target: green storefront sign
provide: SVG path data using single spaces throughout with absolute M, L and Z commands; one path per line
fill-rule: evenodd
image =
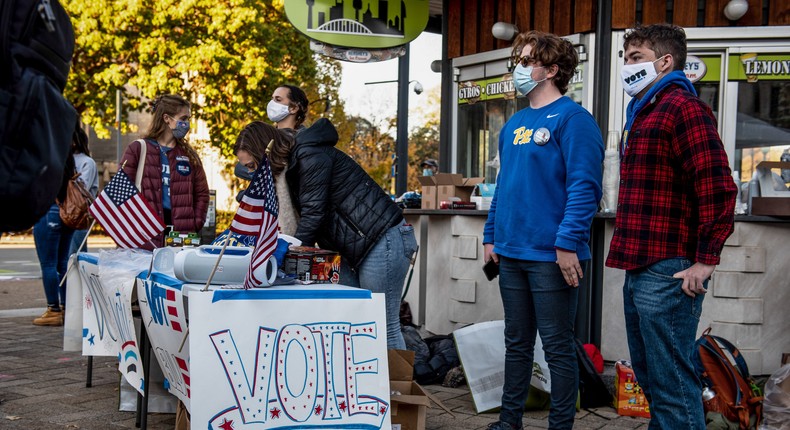
M 729 56 L 728 76 L 728 80 L 755 82 L 763 80 L 786 80 L 790 79 L 790 55 L 786 54 L 767 54 L 746 53 L 742 54 L 734 54 Z
M 332 45 L 356 48 L 387 48 L 403 45 L 415 39 L 426 27 L 428 20 L 428 0 L 286 0 L 285 11 L 290 22 L 301 32 L 312 39 Z
M 480 101 L 492 100 L 504 98 L 511 99 L 515 97 L 516 93 L 511 74 L 498 77 L 480 80 L 463 82 L 458 84 L 458 104 L 473 104 Z

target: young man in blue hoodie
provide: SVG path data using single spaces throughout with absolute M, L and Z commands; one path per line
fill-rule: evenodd
M 627 107 L 627 118 L 621 142 L 621 179 L 614 232 L 606 265 L 626 271 L 623 290 L 626 327 L 632 366 L 651 409 L 650 429 L 706 429 L 700 383 L 691 361 L 707 281 L 718 263 L 726 239 L 733 231 L 735 198 L 737 190 L 731 175 L 727 156 L 717 131 L 717 122 L 709 107 L 696 96 L 696 91 L 683 72 L 686 59 L 686 37 L 682 28 L 665 23 L 636 28 L 627 33 L 624 40 L 625 64 L 620 78 L 625 90 L 633 98 Z
M 572 429 L 579 381 L 574 339 L 574 327 L 579 283 L 591 258 L 588 242 L 590 226 L 602 194 L 601 184 L 604 149 L 600 130 L 589 112 L 564 95 L 578 63 L 578 56 L 570 42 L 552 34 L 530 31 L 517 36 L 513 46 L 514 82 L 516 89 L 529 100 L 531 106 L 514 114 L 501 130 L 498 146 L 501 168 L 484 231 L 485 261 L 492 259 L 500 266 L 500 291 L 504 307 L 506 352 L 505 379 L 500 416 L 488 429 L 509 430 L 522 429 L 522 415 L 532 376 L 533 356 L 536 334 L 540 333 L 551 378 L 551 407 L 549 418 L 549 429 Z

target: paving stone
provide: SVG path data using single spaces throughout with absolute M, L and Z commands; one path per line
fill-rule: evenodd
M 120 430 L 135 429 L 135 412 L 118 411 L 119 379 L 116 357 L 94 357 L 91 387 L 85 387 L 87 376 L 87 359 L 78 352 L 63 352 L 62 347 L 62 328 L 33 326 L 29 317 L 0 318 L 0 430 Z M 426 430 L 483 430 L 498 418 L 498 412 L 476 413 L 468 386 L 453 388 L 429 384 L 425 389 L 442 401 L 452 415 L 435 405 L 427 410 Z M 613 408 L 598 408 L 588 411 L 583 409 L 576 414 L 574 430 L 625 429 L 646 429 L 649 420 L 618 416 Z M 526 411 L 523 418 L 524 429 L 544 429 L 548 427 L 548 411 Z M 174 427 L 175 415 L 150 413 L 147 420 L 149 430 L 170 430 Z M 5 416 L 19 416 L 17 421 L 6 420 Z

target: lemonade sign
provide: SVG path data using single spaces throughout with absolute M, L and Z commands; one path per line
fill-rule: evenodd
M 418 36 L 428 24 L 428 0 L 290 0 L 285 3 L 285 11 L 290 22 L 301 32 L 312 39 L 331 45 L 355 48 L 388 48 L 407 44 Z

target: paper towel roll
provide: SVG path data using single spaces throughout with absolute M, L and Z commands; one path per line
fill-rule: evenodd
M 277 262 L 275 257 L 271 256 L 265 263 L 261 265 L 253 271 L 254 277 L 263 282 L 261 285 L 255 285 L 256 288 L 265 288 L 269 287 L 273 285 L 276 279 L 278 270 Z

